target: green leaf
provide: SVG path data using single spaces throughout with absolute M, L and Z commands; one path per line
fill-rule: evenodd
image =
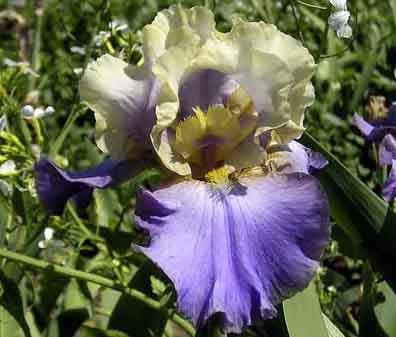
M 19 290 L 17 285 L 0 270 L 1 291 L 0 306 L 0 337 L 31 337 L 30 330 L 25 318 L 22 300 Z
M 382 282 L 377 286 L 377 290 L 382 293 L 383 297 L 384 297 L 384 301 L 376 305 L 374 309 L 377 319 L 382 328 L 387 334 L 390 337 L 396 337 L 396 294 L 392 290 L 390 286 L 386 282 Z
M 332 322 L 325 314 L 322 314 L 326 327 L 327 328 L 329 337 L 345 337 L 344 335 Z
M 374 307 L 376 302 L 375 281 L 375 275 L 370 265 L 366 263 L 363 274 L 364 285 L 363 286 L 363 297 L 361 305 L 359 311 L 359 337 L 387 337 L 383 330 L 378 321 L 374 311 Z
M 136 300 L 125 294 L 120 297 L 120 298 L 110 318 L 108 328 L 118 330 L 137 337 L 156 336 L 162 336 L 168 319 L 166 312 L 152 309 L 145 304 Z M 154 295 L 152 292 L 150 278 L 153 274 L 159 277 L 157 268 L 150 262 L 148 260 L 136 273 L 129 284 L 129 288 L 141 290 L 153 298 Z
M 384 276 L 393 289 L 396 290 L 396 270 L 394 267 L 394 262 L 396 258 L 396 251 L 393 246 L 396 241 L 396 215 L 392 210 L 388 209 L 388 205 L 380 198 L 367 186 L 350 172 L 336 157 L 329 152 L 317 141 L 306 132 L 302 139 L 302 143 L 315 151 L 322 153 L 329 160 L 329 165 L 317 175 L 328 196 L 330 204 L 331 215 L 338 225 L 350 239 L 352 244 L 370 258 L 374 265 Z
M 322 337 L 330 337 L 327 331 L 326 325 L 324 321 L 316 290 L 315 283 L 313 280 L 306 289 L 298 293 L 293 297 L 283 302 L 284 314 L 290 337 L 305 337 L 309 336 Z
M 30 311 L 28 311 L 25 316 L 26 317 L 26 321 L 29 327 L 31 333 L 31 337 L 41 337 L 41 335 L 36 323 L 33 313 Z
M 114 330 L 104 330 L 90 327 L 86 326 L 83 326 L 80 330 L 78 335 L 81 337 L 134 337 L 131 335 L 127 335 L 127 334 L 120 331 Z
M 64 296 L 64 302 L 63 309 L 62 313 L 58 316 L 59 332 L 59 337 L 72 337 L 86 319 L 88 319 L 90 312 L 90 303 L 88 299 L 83 290 L 83 285 L 85 288 L 86 284 L 81 284 L 72 278 L 65 291 Z
M 395 23 L 396 26 L 396 2 L 393 0 L 389 0 L 389 4 L 392 10 L 393 16 Z

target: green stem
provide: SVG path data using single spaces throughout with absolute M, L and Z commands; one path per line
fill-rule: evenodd
M 51 148 L 48 156 L 52 159 L 57 155 L 63 145 L 67 135 L 68 135 L 72 128 L 76 119 L 77 119 L 84 110 L 81 112 L 81 106 L 77 104 L 73 109 L 66 122 L 65 125 L 60 134 L 57 138 L 54 144 Z M 95 40 L 94 38 L 98 31 L 99 26 L 101 21 L 102 15 L 104 15 L 106 8 L 108 7 L 107 0 L 103 0 L 102 6 L 104 10 L 99 10 L 95 18 L 95 25 L 90 43 L 89 43 L 85 57 L 83 67 L 84 70 L 80 76 L 81 79 L 84 74 L 87 66 L 89 62 L 94 46 Z M 77 92 L 73 101 L 75 101 L 78 96 Z
M 128 295 L 154 309 L 159 310 L 166 310 L 170 315 L 172 320 L 187 332 L 190 336 L 194 336 L 195 331 L 191 324 L 185 320 L 171 309 L 164 308 L 159 301 L 154 300 L 145 294 L 137 290 L 126 287 L 111 279 L 94 274 L 62 266 L 49 262 L 41 260 L 0 248 L 0 256 L 8 260 L 24 264 L 32 268 L 55 273 L 68 278 L 73 278 L 87 282 L 95 283 L 95 284 L 121 292 Z
M 317 57 L 317 60 L 319 60 L 324 53 L 325 52 L 327 52 L 327 40 L 329 29 L 329 24 L 327 19 L 325 29 L 321 38 L 320 45 Z M 331 13 L 331 8 L 328 8 L 326 13 L 326 17 L 328 17 Z
M 65 125 L 60 134 L 55 141 L 54 145 L 50 148 L 49 156 L 51 159 L 55 159 L 56 154 L 57 155 L 61 148 L 63 144 L 75 121 L 79 116 L 80 115 L 80 111 L 79 106 L 73 109 L 66 122 Z
M 204 5 L 205 3 L 205 7 L 213 11 L 215 6 L 215 0 L 205 0 Z
M 301 28 L 299 19 L 297 13 L 297 8 L 296 8 L 294 0 L 289 0 L 290 6 L 291 4 L 292 12 L 293 16 L 295 21 L 299 36 L 300 39 L 303 45 L 305 44 L 304 41 L 304 37 Z
M 85 235 L 89 238 L 93 238 L 97 239 L 93 233 L 86 227 L 79 217 L 74 207 L 73 207 L 71 203 L 68 203 L 66 207 L 71 216 L 75 222 L 80 228 Z
M 41 60 L 40 56 L 41 48 L 41 40 L 43 21 L 44 12 L 45 4 L 45 0 L 37 0 L 36 3 L 36 7 L 35 11 L 36 15 L 36 23 L 35 30 L 34 41 L 31 66 L 33 70 L 37 73 L 39 73 L 41 65 Z M 36 76 L 29 76 L 29 91 L 34 90 L 36 85 Z
M 299 4 L 306 7 L 322 10 L 328 10 L 328 7 L 321 6 L 308 3 L 305 2 L 300 0 L 295 0 L 297 4 Z
M 265 22 L 267 22 L 271 23 L 269 17 L 269 16 L 261 5 L 261 4 L 258 3 L 258 0 L 251 0 L 251 2 L 253 6 L 257 11 L 261 17 Z

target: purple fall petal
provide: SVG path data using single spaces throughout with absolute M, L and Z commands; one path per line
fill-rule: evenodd
M 327 198 L 316 179 L 308 174 L 292 174 L 245 178 L 231 186 L 218 186 L 199 181 L 186 181 L 152 192 L 142 189 L 137 196 L 136 221 L 139 226 L 149 231 L 152 240 L 149 247 L 137 247 L 163 269 L 173 282 L 178 294 L 178 305 L 181 311 L 200 327 L 215 313 L 222 313 L 224 327 L 227 332 L 239 332 L 246 326 L 261 318 L 270 318 L 276 315 L 275 305 L 306 286 L 316 270 L 320 256 L 329 239 L 330 230 Z
M 379 164 L 382 166 L 391 165 L 393 160 L 396 159 L 396 141 L 393 135 L 389 134 L 387 134 L 383 139 L 380 145 L 379 150 Z
M 34 167 L 36 178 L 36 187 L 40 201 L 50 214 L 61 215 L 68 200 L 72 197 L 78 211 L 83 211 L 90 201 L 92 194 L 94 188 L 105 188 L 123 182 L 137 172 L 133 168 L 134 165 L 132 161 L 121 161 L 105 160 L 98 166 L 92 169 L 80 172 L 70 172 L 63 170 L 50 161 L 42 158 Z
M 180 118 L 185 119 L 193 114 L 193 108 L 198 106 L 204 111 L 206 111 L 210 105 L 216 105 L 220 104 L 225 105 L 228 98 L 239 85 L 236 81 L 232 79 L 228 76 L 218 71 L 207 69 L 205 70 L 200 70 L 190 75 L 181 86 L 179 91 L 180 103 Z
M 396 160 L 393 160 L 391 170 L 387 180 L 384 185 L 382 191 L 382 195 L 384 199 L 388 202 L 390 202 L 394 200 L 396 196 Z

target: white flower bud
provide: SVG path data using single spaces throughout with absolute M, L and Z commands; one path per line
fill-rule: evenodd
M 23 118 L 30 119 L 34 117 L 34 108 L 30 105 L 26 105 L 22 108 L 21 113 Z
M 55 113 L 55 111 L 54 107 L 50 106 L 49 106 L 45 109 L 44 113 L 45 111 L 45 115 L 51 115 Z

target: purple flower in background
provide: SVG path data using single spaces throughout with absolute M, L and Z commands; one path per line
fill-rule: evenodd
M 35 164 L 36 187 L 39 198 L 43 205 L 50 214 L 61 215 L 68 200 L 72 199 L 79 214 L 83 214 L 91 199 L 94 188 L 103 188 L 110 187 L 123 182 L 132 176 L 136 173 L 136 164 L 132 161 L 120 161 L 106 160 L 96 167 L 85 171 L 77 172 L 70 172 L 63 170 L 47 159 L 42 159 Z
M 379 164 L 382 166 L 391 165 L 393 159 L 396 159 L 396 142 L 394 137 L 396 136 L 396 105 L 392 104 L 387 111 L 385 115 L 383 112 L 379 118 L 373 118 L 366 121 L 366 120 L 356 113 L 353 118 L 353 123 L 359 130 L 368 142 L 379 144 Z
M 357 114 L 354 115 L 353 120 L 353 124 L 357 127 L 368 142 L 378 145 L 378 160 L 380 166 L 385 166 L 392 165 L 392 166 L 389 176 L 382 189 L 382 195 L 385 200 L 389 202 L 394 201 L 396 194 L 396 176 L 395 172 L 396 150 L 396 107 L 395 103 L 391 104 L 389 108 L 385 108 L 385 98 L 380 96 L 375 96 L 370 98 L 369 106 L 367 110 L 371 118 L 367 121 Z
M 387 180 L 384 185 L 382 191 L 382 195 L 384 199 L 388 202 L 392 202 L 395 199 L 396 195 L 396 160 L 393 160 L 391 170 Z

